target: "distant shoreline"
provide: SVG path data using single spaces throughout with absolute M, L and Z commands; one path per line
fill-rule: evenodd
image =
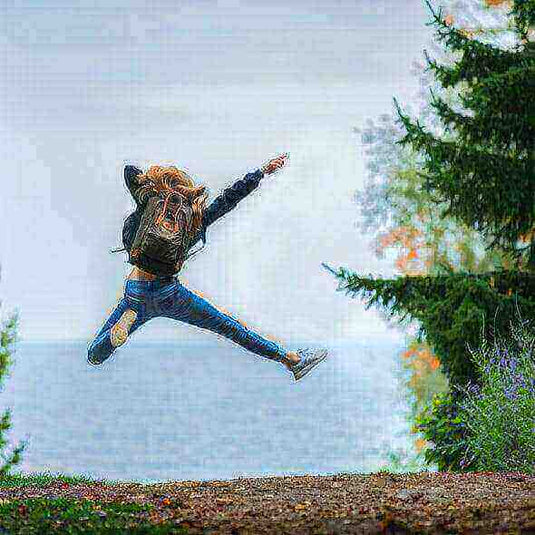
M 339 345 L 348 345 L 353 344 L 360 347 L 374 347 L 377 345 L 390 345 L 395 346 L 405 343 L 402 338 L 398 339 L 387 336 L 378 335 L 360 339 L 347 339 L 331 341 L 291 340 L 290 346 L 308 345 L 315 346 L 331 345 L 335 347 Z M 220 343 L 216 340 L 181 339 L 177 337 L 175 340 L 171 340 L 163 338 L 157 339 L 140 339 L 140 337 L 135 339 L 137 344 L 145 344 L 149 345 L 156 344 L 188 344 L 211 345 Z M 86 339 L 85 338 L 75 339 L 28 339 L 18 338 L 15 346 L 16 351 L 16 344 L 81 343 L 89 344 L 91 336 Z

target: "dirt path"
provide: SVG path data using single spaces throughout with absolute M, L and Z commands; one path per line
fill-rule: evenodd
M 156 523 L 167 520 L 189 528 L 189 533 L 283 533 L 287 534 L 406 533 L 535 533 L 535 477 L 517 473 L 481 473 L 459 474 L 427 472 L 417 474 L 390 475 L 384 474 L 341 474 L 326 476 L 297 476 L 254 478 L 241 478 L 230 481 L 183 481 L 161 484 L 141 484 L 125 483 L 109 485 L 99 483 L 70 485 L 58 483 L 44 487 L 0 489 L 0 499 L 8 500 L 38 496 L 71 496 L 106 502 L 115 501 L 154 504 L 154 510 L 143 515 Z

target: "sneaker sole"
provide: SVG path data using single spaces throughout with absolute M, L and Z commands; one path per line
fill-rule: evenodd
M 118 321 L 111 329 L 110 333 L 110 337 L 111 345 L 116 348 L 124 344 L 128 338 L 129 330 L 134 323 L 137 318 L 137 314 L 134 310 L 128 309 L 123 313 L 121 317 Z
M 329 354 L 327 350 L 325 350 L 325 353 L 316 361 L 312 364 L 311 364 L 307 367 L 304 368 L 294 375 L 295 382 L 297 382 L 308 374 L 322 362 L 323 362 L 328 355 Z
M 87 361 L 90 365 L 94 366 L 98 366 L 102 363 L 99 361 L 95 360 L 91 357 L 87 357 Z

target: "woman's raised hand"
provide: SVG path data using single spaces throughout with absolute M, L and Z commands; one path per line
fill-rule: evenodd
M 275 158 L 270 160 L 261 167 L 262 172 L 267 175 L 271 174 L 283 167 L 286 163 L 289 157 L 289 153 L 285 153 Z

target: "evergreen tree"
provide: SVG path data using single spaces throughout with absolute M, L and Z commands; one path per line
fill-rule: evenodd
M 0 326 L 0 387 L 2 386 L 11 364 L 14 345 L 17 334 L 18 315 L 14 313 L 4 320 Z M 0 464 L 0 479 L 10 473 L 12 467 L 18 464 L 21 460 L 21 455 L 26 445 L 24 442 L 18 445 L 10 452 L 4 452 L 7 445 L 6 435 L 11 427 L 11 413 L 8 408 L 0 417 L 0 455 L 4 464 Z
M 436 205 L 447 204 L 438 217 L 451 217 L 481 233 L 489 249 L 504 251 L 515 260 L 517 269 L 475 274 L 446 272 L 441 276 L 410 276 L 389 280 L 362 277 L 343 268 L 336 271 L 324 264 L 340 280 L 339 288 L 355 295 L 362 294 L 368 298 L 368 306 L 374 303 L 382 304 L 393 314 L 419 320 L 421 332 L 439 357 L 452 387 L 451 392 L 434 403 L 431 417 L 422 419 L 424 436 L 434 443 L 435 448 L 425 454 L 427 461 L 438 463 L 439 469 L 461 469 L 464 430 L 457 427 L 456 409 L 459 402 L 459 387 L 478 380 L 477 370 L 468 357 L 467 343 L 475 347 L 482 332 L 488 337 L 501 334 L 506 328 L 514 307 L 520 303 L 526 317 L 535 317 L 535 240 L 534 234 L 535 212 L 535 112 L 535 60 L 532 27 L 535 21 L 535 0 L 514 0 L 511 14 L 520 43 L 509 51 L 476 40 L 456 29 L 426 2 L 433 15 L 439 37 L 452 52 L 461 52 L 461 57 L 451 66 L 440 65 L 426 56 L 429 66 L 444 89 L 459 87 L 459 98 L 468 111 L 464 113 L 433 94 L 433 107 L 445 126 L 446 134 L 443 139 L 427 131 L 418 121 L 414 124 L 402 111 L 394 98 L 398 114 L 406 133 L 399 145 L 409 145 L 423 157 L 422 171 L 418 172 L 425 193 Z
M 423 159 L 408 143 L 403 146 L 396 142 L 403 136 L 403 124 L 396 124 L 394 115 L 384 113 L 376 120 L 368 118 L 363 128 L 356 128 L 365 153 L 367 174 L 364 187 L 355 193 L 355 200 L 360 210 L 359 226 L 363 234 L 368 234 L 377 256 L 382 258 L 387 250 L 396 252 L 395 268 L 403 275 L 439 275 L 446 268 L 454 272 L 484 273 L 497 268 L 509 269 L 513 263 L 497 248 L 490 249 L 481 234 L 453 217 L 439 217 L 446 203 L 431 203 L 431 195 L 422 186 Z M 414 337 L 411 324 L 407 332 L 406 348 L 400 355 L 404 376 L 403 384 L 409 397 L 411 430 L 415 433 L 414 423 L 425 414 L 434 396 L 448 391 L 448 382 L 439 358 L 427 341 Z M 514 46 L 518 41 L 503 5 L 507 1 L 473 0 L 441 0 L 448 24 L 454 23 L 461 33 L 483 39 L 498 47 L 505 48 Z M 461 106 L 459 91 L 453 87 L 444 90 L 435 79 L 430 69 L 424 70 L 424 62 L 413 61 L 410 73 L 418 77 L 418 91 L 410 97 L 411 113 L 416 113 L 428 129 L 446 137 L 451 135 L 444 128 L 432 105 L 430 87 L 441 94 L 450 107 Z M 455 52 L 443 49 L 433 38 L 426 46 L 443 63 L 452 63 Z M 419 458 L 427 443 L 421 438 L 416 438 L 414 444 Z

